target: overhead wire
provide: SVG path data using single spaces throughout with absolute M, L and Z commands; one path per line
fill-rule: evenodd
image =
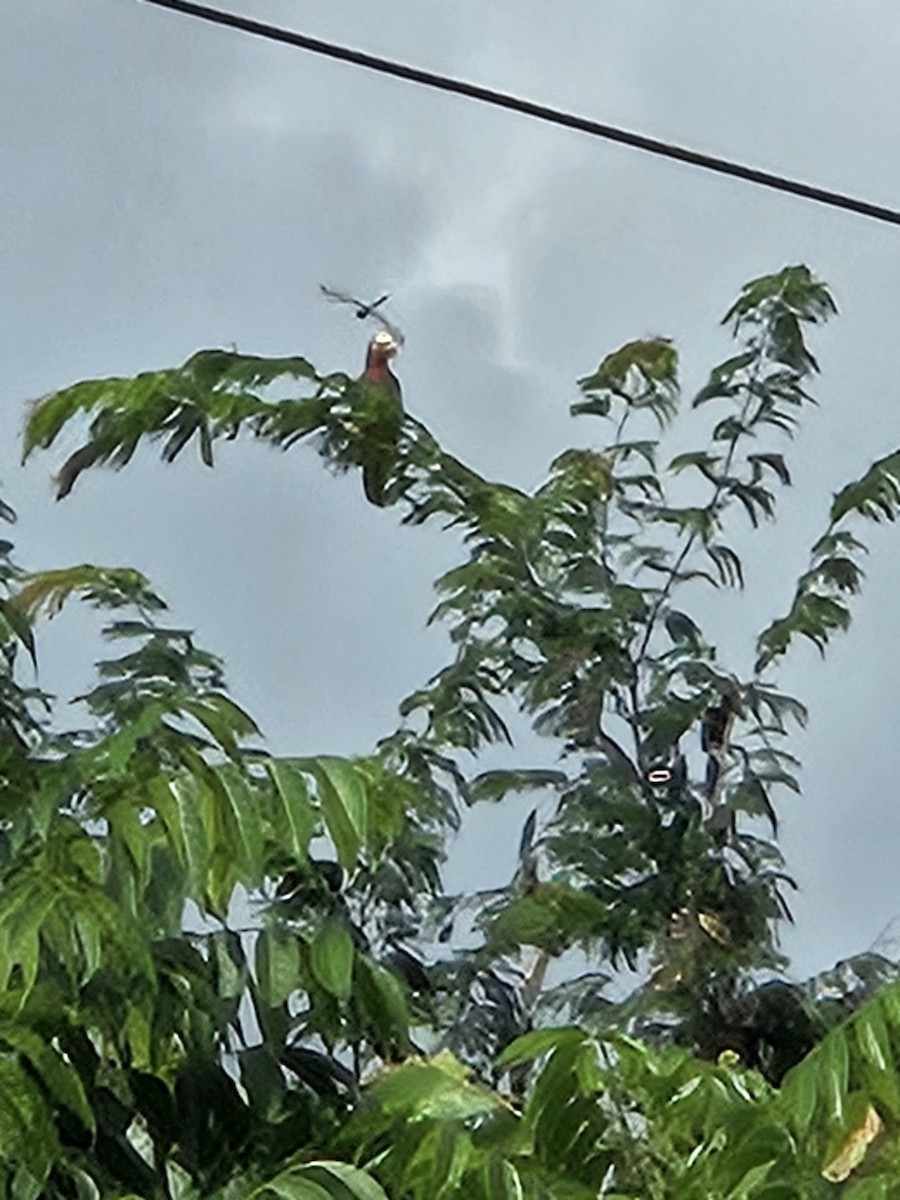
M 553 125 L 570 129 L 718 174 L 735 178 L 888 224 L 900 226 L 900 211 L 828 189 L 611 125 L 490 88 L 388 59 L 188 0 L 141 0 L 147 4 L 292 47 L 436 90 L 461 96 Z

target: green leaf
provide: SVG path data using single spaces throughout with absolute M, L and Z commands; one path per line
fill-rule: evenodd
M 7 987 L 9 974 L 16 965 L 22 971 L 22 1004 L 26 1000 L 36 982 L 39 968 L 40 940 L 41 930 L 59 904 L 61 898 L 52 879 L 34 879 L 25 879 L 19 889 L 7 891 L 0 904 L 0 928 L 4 942 L 0 975 L 0 980 Z
M 10 1047 L 21 1053 L 29 1062 L 55 1101 L 75 1115 L 87 1131 L 94 1131 L 94 1114 L 89 1104 L 79 1075 L 63 1057 L 37 1033 L 23 1025 L 7 1025 L 0 1027 L 0 1039 Z
M 310 946 L 310 965 L 314 978 L 327 992 L 344 1001 L 350 996 L 353 968 L 354 950 L 352 937 L 344 924 L 336 919 L 327 922 L 315 936 Z
M 125 1017 L 123 1031 L 131 1065 L 136 1070 L 150 1070 L 154 1064 L 154 1052 L 152 1022 L 153 1014 L 150 1010 L 150 1005 L 136 998 L 129 1005 Z
M 237 762 L 241 757 L 237 739 L 250 734 L 259 734 L 258 728 L 248 715 L 226 696 L 212 692 L 208 692 L 198 698 L 186 700 L 181 705 L 181 709 L 191 715 L 205 728 L 228 757 Z
M 286 1172 L 267 1182 L 251 1193 L 251 1197 L 264 1196 L 269 1192 L 281 1200 L 344 1200 L 339 1194 L 336 1198 L 333 1191 L 321 1185 L 300 1170 Z
M 0 1160 L 7 1164 L 21 1161 L 39 1182 L 45 1179 L 59 1150 L 58 1139 L 53 1125 L 51 1112 L 36 1086 L 18 1063 L 10 1056 L 0 1056 Z
M 578 381 L 582 391 L 591 391 L 606 387 L 623 387 L 630 371 L 637 371 L 647 380 L 671 384 L 675 382 L 677 366 L 677 352 L 668 338 L 649 338 L 628 343 L 616 351 L 606 356 L 595 373 Z
M 848 1181 L 849 1185 L 841 1190 L 842 1200 L 891 1200 L 893 1194 L 892 1189 L 892 1180 L 880 1176 L 869 1176 L 854 1182 Z
M 355 960 L 357 972 L 354 1000 L 365 1012 L 369 1023 L 385 1047 L 394 1047 L 400 1052 L 407 1052 L 410 1016 L 403 987 L 393 973 L 366 955 L 358 954 Z
M 285 1078 L 280 1066 L 270 1047 L 264 1044 L 246 1048 L 239 1052 L 240 1071 L 241 1081 L 248 1095 L 249 1106 L 254 1113 L 269 1121 L 277 1118 L 284 1102 L 286 1090 Z
M 501 1068 L 520 1062 L 533 1060 L 551 1052 L 562 1046 L 568 1046 L 580 1044 L 585 1040 L 583 1031 L 575 1027 L 534 1030 L 514 1040 L 496 1060 L 496 1065 Z
M 88 563 L 79 566 L 36 573 L 26 576 L 14 599 L 14 604 L 29 622 L 42 613 L 51 618 L 60 612 L 67 599 L 79 592 L 84 599 L 96 607 L 113 609 L 133 605 L 152 611 L 164 610 L 165 604 L 150 588 L 144 576 L 132 569 L 98 567 Z
M 570 405 L 570 412 L 572 416 L 585 415 L 591 415 L 603 417 L 608 416 L 611 406 L 611 398 L 604 396 L 595 396 L 588 400 L 575 402 Z
M 300 987 L 301 956 L 297 937 L 288 931 L 273 927 L 260 931 L 256 946 L 256 973 L 263 996 L 271 1006 L 276 1007 L 284 1003 Z
M 58 497 L 68 495 L 82 471 L 98 463 L 110 462 L 118 468 L 129 462 L 142 440 L 164 437 L 163 460 L 172 462 L 194 435 L 198 435 L 201 460 L 209 466 L 213 463 L 212 441 L 217 436 L 235 436 L 245 422 L 251 421 L 257 437 L 276 434 L 281 409 L 316 405 L 314 401 L 284 401 L 277 405 L 262 400 L 253 389 L 287 378 L 311 380 L 316 378 L 313 368 L 303 358 L 291 357 L 267 359 L 219 350 L 199 351 L 178 368 L 140 374 L 133 378 L 116 377 L 83 382 L 44 397 L 32 405 L 26 424 L 23 459 L 39 447 L 49 447 L 64 427 L 79 414 L 92 414 L 88 441 L 66 460 L 58 476 Z
M 650 410 L 662 425 L 676 413 L 678 382 L 677 375 L 678 353 L 668 338 L 654 337 L 630 342 L 605 357 L 594 373 L 579 380 L 578 385 L 586 400 L 572 407 L 573 413 L 591 413 L 605 416 L 613 397 L 636 409 L 645 408 Z
M 714 468 L 722 460 L 721 456 L 711 455 L 706 451 L 695 451 L 680 454 L 674 457 L 669 463 L 668 470 L 676 474 L 689 467 L 695 467 L 708 479 L 715 482 L 717 478 Z
M 286 759 L 267 759 L 265 766 L 275 786 L 275 804 L 273 812 L 273 826 L 276 840 L 297 862 L 304 863 L 308 860 L 309 844 L 317 829 L 317 816 L 311 800 L 305 776 L 295 763 Z
M 185 774 L 174 778 L 169 785 L 175 801 L 174 817 L 177 822 L 177 830 L 183 845 L 190 880 L 195 897 L 202 897 L 206 890 L 210 850 L 201 808 L 206 787 L 196 777 Z M 173 820 L 172 833 L 176 829 Z
M 494 1154 L 489 1159 L 485 1166 L 485 1183 L 486 1193 L 493 1200 L 523 1200 L 523 1191 L 520 1177 L 513 1164 Z
M 784 461 L 783 455 L 774 453 L 755 453 L 747 455 L 747 460 L 753 465 L 755 482 L 762 476 L 762 467 L 768 467 L 785 486 L 790 485 L 791 481 L 790 473 Z
M 900 449 L 873 463 L 862 478 L 846 486 L 835 496 L 830 512 L 830 521 L 833 526 L 850 514 L 855 513 L 877 521 L 884 519 L 894 521 L 900 511 Z
M 425 1185 L 436 1200 L 441 1200 L 455 1195 L 473 1158 L 472 1138 L 456 1124 L 443 1123 L 429 1130 L 410 1162 L 410 1171 L 421 1165 L 423 1174 L 428 1181 Z
M 722 319 L 723 325 L 733 321 L 738 328 L 746 322 L 758 323 L 783 310 L 793 314 L 804 321 L 817 322 L 826 320 L 838 310 L 826 286 L 814 278 L 808 267 L 801 265 L 784 268 L 776 273 L 760 277 L 744 285 L 739 297 Z
M 312 760 L 298 760 L 305 768 L 311 770 L 317 781 L 322 812 L 340 861 L 345 870 L 352 871 L 364 842 L 367 825 L 367 799 L 363 776 L 346 760 L 334 757 L 320 757 Z
M 801 590 L 797 592 L 791 610 L 787 616 L 772 623 L 757 639 L 758 656 L 756 668 L 759 672 L 778 657 L 784 654 L 795 636 L 799 635 L 811 641 L 824 657 L 825 648 L 833 633 L 846 631 L 850 624 L 850 613 L 846 604 L 841 600 L 815 592 Z
M 377 1182 L 366 1172 L 349 1164 L 337 1161 L 321 1160 L 314 1160 L 301 1169 L 305 1176 L 321 1182 L 337 1200 L 343 1200 L 347 1192 L 357 1200 L 389 1200 L 388 1196 Z M 333 1181 L 341 1185 L 340 1190 L 334 1188 Z
M 815 1067 L 805 1060 L 788 1072 L 782 1085 L 781 1096 L 786 1113 L 791 1124 L 802 1138 L 806 1137 L 811 1127 L 819 1102 L 819 1092 Z
M 893 1069 L 894 1059 L 889 1032 L 882 1011 L 874 1006 L 870 1011 L 862 1010 L 854 1023 L 856 1036 L 859 1047 L 866 1059 L 879 1071 L 888 1071 Z
M 845 1032 L 842 1027 L 837 1027 L 822 1044 L 822 1052 L 820 1062 L 823 1085 L 826 1091 L 829 1117 L 838 1124 L 844 1120 L 844 1104 L 848 1088 L 849 1062 L 849 1050 Z
M 460 1120 L 487 1115 L 503 1107 L 503 1101 L 488 1087 L 468 1081 L 468 1069 L 445 1050 L 426 1062 L 408 1062 L 384 1071 L 366 1090 L 377 1105 L 387 1113 L 402 1115 L 408 1121 L 423 1119 Z
M 717 531 L 718 523 L 715 514 L 708 508 L 692 506 L 679 508 L 669 507 L 661 507 L 655 510 L 653 519 L 677 526 L 679 531 L 700 537 L 706 545 Z
M 563 772 L 545 769 L 531 770 L 495 770 L 482 773 L 473 779 L 470 786 L 470 797 L 472 802 L 487 801 L 498 802 L 511 792 L 517 793 L 537 789 L 549 789 L 558 790 L 568 784 L 568 778 Z
M 728 793 L 727 802 L 729 808 L 756 817 L 764 817 L 768 819 L 774 837 L 778 834 L 778 821 L 776 813 L 763 782 L 758 776 L 744 778 L 733 790 Z
M 7 624 L 12 633 L 26 649 L 35 668 L 37 668 L 37 662 L 36 645 L 30 621 L 13 600 L 5 597 L 0 599 L 0 614 Z
M 258 796 L 249 786 L 245 777 L 235 765 L 229 763 L 216 768 L 215 774 L 222 785 L 222 794 L 228 806 L 229 826 L 237 835 L 236 855 L 242 863 L 249 884 L 254 887 L 259 881 L 264 871 L 263 850 L 263 832 L 259 809 Z
M 724 489 L 727 493 L 735 497 L 744 508 L 748 515 L 754 528 L 758 527 L 759 522 L 762 517 L 773 518 L 775 511 L 773 496 L 763 486 L 734 481 Z
M 768 1177 L 776 1163 L 775 1159 L 759 1164 L 748 1170 L 737 1185 L 727 1193 L 726 1200 L 751 1200 L 760 1194 L 759 1189 Z
M 758 351 L 750 350 L 733 357 L 715 367 L 711 373 L 707 384 L 698 392 L 693 401 L 693 408 L 716 398 L 728 398 L 734 396 L 744 384 L 740 377 L 741 373 L 758 358 Z

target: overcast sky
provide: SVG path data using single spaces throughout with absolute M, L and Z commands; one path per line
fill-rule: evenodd
M 67 449 L 17 465 L 24 400 L 81 378 L 177 364 L 199 347 L 234 344 L 249 353 L 304 353 L 321 369 L 359 369 L 367 336 L 349 314 L 319 301 L 319 281 L 371 295 L 388 290 L 408 341 L 398 365 L 407 405 L 458 455 L 486 475 L 534 488 L 554 454 L 603 432 L 567 416 L 575 379 L 621 342 L 653 332 L 677 339 L 687 393 L 729 348 L 717 322 L 745 279 L 803 261 L 833 286 L 843 315 L 812 338 L 823 372 L 802 437 L 787 451 L 795 479 L 777 527 L 747 539 L 748 593 L 700 605 L 726 667 L 747 672 L 753 634 L 785 608 L 835 489 L 900 442 L 897 361 L 900 231 L 174 15 L 133 0 L 4 0 L 0 29 L 0 337 L 4 369 L 3 495 L 20 510 L 19 559 L 35 568 L 84 561 L 134 566 L 147 573 L 203 644 L 225 656 L 232 689 L 280 751 L 362 753 L 396 724 L 396 702 L 447 660 L 445 635 L 424 627 L 434 577 L 457 560 L 458 548 L 438 531 L 399 528 L 397 512 L 365 505 L 357 476 L 330 477 L 310 448 L 283 457 L 260 446 L 227 446 L 214 473 L 187 456 L 173 468 L 144 453 L 124 475 L 90 471 L 63 505 L 53 503 L 51 477 Z M 883 2 L 668 0 L 393 1 L 389 4 L 245 0 L 236 11 L 900 208 L 900 163 L 894 151 L 900 29 L 894 5 Z M 900 647 L 898 530 L 865 530 L 873 555 L 853 628 L 821 665 L 812 649 L 795 652 L 781 682 L 810 703 L 812 728 L 792 747 L 806 762 L 803 798 L 781 797 L 788 864 L 803 884 L 786 944 L 800 977 L 869 946 L 900 909 L 894 691 Z M 494 883 L 509 875 L 520 807 L 474 813 L 449 870 L 452 883 Z M 48 684 L 69 695 L 84 683 L 97 648 L 92 620 L 65 616 L 41 635 Z

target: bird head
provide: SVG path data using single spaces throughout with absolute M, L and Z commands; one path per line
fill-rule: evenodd
M 391 358 L 395 356 L 399 348 L 397 341 L 386 330 L 378 330 L 370 340 L 367 355 L 367 367 L 386 365 Z

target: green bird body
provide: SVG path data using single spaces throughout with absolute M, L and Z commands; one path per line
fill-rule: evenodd
M 400 384 L 389 365 L 398 348 L 397 342 L 386 331 L 378 331 L 371 340 L 368 347 L 365 370 L 359 380 L 360 396 L 358 415 L 358 426 L 361 436 L 361 460 L 364 490 L 367 498 L 372 504 L 382 507 L 387 505 L 386 489 L 390 474 L 396 463 L 403 418 L 403 408 Z

